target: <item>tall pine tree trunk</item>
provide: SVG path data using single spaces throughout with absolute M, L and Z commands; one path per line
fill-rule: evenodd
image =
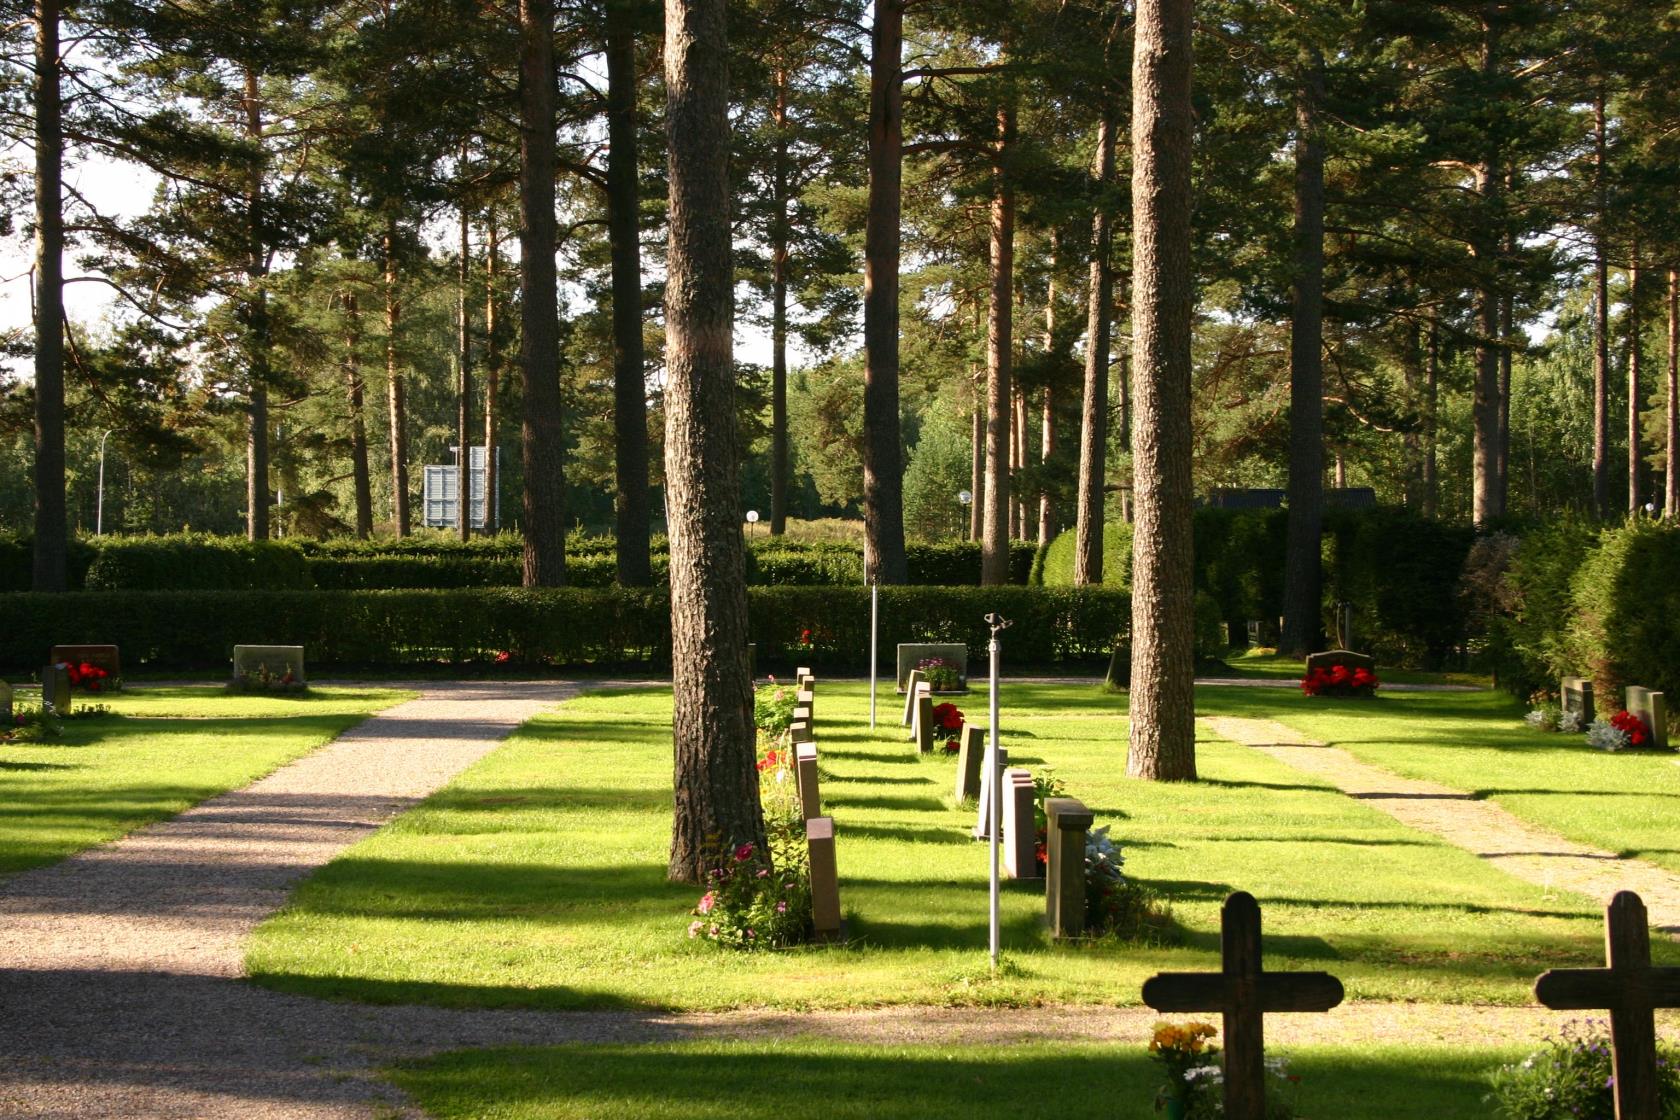
M 866 549 L 874 570 L 866 575 L 882 583 L 897 584 L 907 582 L 902 504 L 902 462 L 899 415 L 899 279 L 901 238 L 902 132 L 902 49 L 905 0 L 876 0 L 871 33 L 869 187 L 865 237 L 864 314 L 865 374 L 864 407 L 864 500 Z
M 244 308 L 248 389 L 247 424 L 247 533 L 250 540 L 266 540 L 270 534 L 269 499 L 269 468 L 270 450 L 268 428 L 269 324 L 265 280 L 268 269 L 263 233 L 263 172 L 260 166 L 253 171 L 246 199 L 247 241 L 246 273 L 248 289 Z M 263 134 L 260 85 L 256 71 L 247 69 L 244 79 L 245 138 L 259 148 Z
M 667 0 L 665 50 L 670 191 L 666 304 L 666 472 L 669 497 L 675 760 L 673 828 L 668 873 L 675 880 L 698 882 L 738 844 L 764 845 L 765 833 L 758 791 L 752 685 L 749 673 L 744 541 L 742 537 L 732 351 L 732 245 L 728 167 L 729 138 L 725 0 Z
M 457 414 L 456 434 L 459 451 L 457 461 L 457 528 L 459 540 L 466 542 L 471 536 L 471 452 L 472 447 L 471 416 L 472 385 L 471 370 L 471 341 L 469 299 L 470 275 L 470 243 L 469 214 L 464 198 L 459 211 L 457 284 L 458 288 L 456 356 L 457 376 L 456 394 Z M 468 148 L 463 144 L 461 154 L 464 171 Z
M 500 484 L 497 441 L 500 356 L 497 334 L 498 320 L 496 294 L 497 261 L 499 250 L 498 230 L 493 202 L 487 213 L 486 240 L 487 244 L 485 278 L 486 287 L 485 310 L 485 393 L 484 440 L 486 451 L 485 484 L 486 524 L 499 530 L 498 497 Z
M 1680 471 L 1677 467 L 1676 456 L 1680 449 L 1680 271 L 1670 267 L 1668 271 L 1667 308 L 1667 354 L 1665 408 L 1665 440 L 1666 460 L 1664 502 L 1664 517 L 1674 519 L 1680 506 Z
M 1099 124 L 1093 172 L 1099 201 L 1092 220 L 1085 358 L 1082 398 L 1081 435 L 1076 504 L 1074 583 L 1081 585 L 1103 582 L 1103 503 L 1106 467 L 1108 391 L 1113 292 L 1113 275 L 1109 260 L 1112 246 L 1112 219 L 1105 204 L 1115 177 L 1117 124 L 1113 108 L 1106 106 Z
M 1502 238 L 1487 229 L 1499 211 L 1504 182 L 1496 138 L 1490 135 L 1481 163 L 1475 169 L 1475 187 L 1485 228 L 1472 240 L 1471 251 L 1477 265 L 1478 285 L 1475 295 L 1477 332 L 1472 408 L 1472 518 L 1478 527 L 1504 514 L 1504 494 L 1498 474 L 1500 399 L 1499 395 L 1500 297 L 1498 286 Z M 1499 66 L 1500 30 L 1497 5 L 1485 4 L 1481 66 L 1484 78 L 1491 81 Z
M 395 219 L 390 219 L 383 236 L 384 288 L 386 339 L 386 363 L 393 518 L 397 535 L 405 538 L 411 531 L 407 459 L 406 385 L 399 357 L 399 335 L 402 309 L 398 289 Z
M 1303 56 L 1296 98 L 1297 134 L 1295 153 L 1294 271 L 1291 326 L 1291 393 L 1286 560 L 1280 651 L 1298 657 L 1316 651 L 1321 645 L 1322 528 L 1324 452 L 1322 342 L 1325 208 L 1323 139 L 1319 119 L 1324 91 L 1323 58 L 1314 49 Z
M 773 116 L 776 132 L 776 143 L 772 181 L 774 214 L 770 231 L 772 276 L 772 378 L 771 535 L 781 535 L 786 528 L 789 475 L 789 454 L 787 404 L 787 358 L 790 168 L 788 133 L 788 74 L 778 66 L 774 74 L 774 95 Z
M 634 11 L 630 0 L 608 0 L 605 6 L 608 89 L 607 191 L 613 303 L 617 579 L 622 587 L 651 585 L 649 452 L 640 246 Z
M 523 582 L 525 586 L 559 586 L 565 583 L 565 552 L 562 403 L 559 382 L 558 299 L 555 259 L 557 240 L 555 202 L 556 132 L 553 0 L 520 0 L 520 181 L 521 333 L 520 362 L 523 403 L 522 450 L 523 474 Z
M 1513 361 L 1514 300 L 1510 293 L 1503 293 L 1500 298 L 1499 315 L 1500 319 L 1498 361 L 1497 484 L 1503 510 L 1509 500 L 1511 430 L 1510 426 L 1511 384 Z M 1514 243 L 1507 241 L 1508 249 L 1514 249 Z
M 981 578 L 982 585 L 1000 586 L 1009 582 L 1009 554 L 1012 507 L 1008 464 L 1011 460 L 1013 267 L 1014 195 L 1007 164 L 1014 126 L 1014 110 L 1007 107 L 997 110 L 998 143 L 990 217 L 990 296 L 987 337 L 986 455 Z
M 1640 419 L 1642 368 L 1642 334 L 1640 245 L 1636 239 L 1632 247 L 1632 261 L 1628 270 L 1628 346 L 1627 384 L 1628 394 L 1627 433 L 1628 510 L 1634 514 L 1643 508 L 1642 463 L 1642 437 Z
M 979 541 L 983 535 L 985 480 L 986 429 L 984 406 L 984 392 L 980 382 L 980 373 L 976 371 L 970 375 L 974 393 L 974 404 L 971 410 L 971 472 L 970 501 L 968 509 L 969 519 L 967 534 L 969 540 Z
M 1193 780 L 1196 776 L 1193 682 L 1192 491 L 1190 410 L 1192 282 L 1190 255 L 1191 156 L 1192 152 L 1191 59 L 1191 0 L 1137 0 L 1133 68 L 1133 334 L 1136 359 L 1134 455 L 1135 501 L 1128 775 L 1154 780 Z
M 1608 203 L 1605 179 L 1606 142 L 1605 99 L 1601 90 L 1594 102 L 1595 136 L 1594 174 L 1596 202 L 1593 235 L 1594 269 L 1594 307 L 1593 334 L 1594 356 L 1592 477 L 1594 512 L 1601 518 L 1607 518 L 1610 510 L 1608 457 L 1609 449 L 1608 267 L 1604 228 L 1608 218 Z
M 365 417 L 365 387 L 360 361 L 361 325 L 358 297 L 354 291 L 347 291 L 342 300 L 345 319 L 345 354 L 343 365 L 346 386 L 350 432 L 353 501 L 355 509 L 355 530 L 358 540 L 371 536 L 373 519 L 370 466 Z
M 1426 518 L 1434 519 L 1438 515 L 1439 505 L 1438 462 L 1438 404 L 1440 353 L 1438 321 L 1433 311 L 1429 320 L 1424 388 L 1422 488 L 1422 510 Z
M 57 0 L 36 0 L 34 107 L 36 252 L 35 257 L 36 306 L 35 310 L 34 527 L 32 588 L 37 591 L 66 590 L 68 526 L 65 481 L 62 169 L 63 149 L 60 38 L 60 6 Z

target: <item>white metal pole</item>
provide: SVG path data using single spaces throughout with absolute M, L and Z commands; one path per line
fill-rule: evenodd
M 999 837 L 1001 821 L 1000 809 L 1002 792 L 998 761 L 999 739 L 999 691 L 1000 643 L 995 631 L 989 643 L 990 663 L 989 729 L 986 763 L 990 780 L 988 816 L 990 875 L 989 922 L 990 969 L 995 973 L 999 963 L 1000 937 Z
M 96 510 L 96 536 L 102 536 L 102 523 L 106 441 L 114 429 L 108 429 L 102 434 L 99 446 L 99 459 Z
M 871 581 L 871 592 L 870 667 L 870 727 L 872 731 L 876 726 L 876 705 L 878 653 L 878 584 Z

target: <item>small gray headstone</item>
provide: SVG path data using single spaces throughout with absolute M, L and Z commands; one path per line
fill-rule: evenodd
M 60 664 L 44 666 L 41 675 L 43 705 L 51 708 L 60 715 L 69 714 L 72 709 L 71 688 L 67 666 Z
M 261 690 L 288 691 L 302 691 L 307 685 L 304 661 L 304 648 L 300 645 L 234 645 L 233 650 L 233 686 Z
M 920 702 L 923 697 L 931 698 L 931 686 L 925 681 L 918 681 L 907 699 L 907 705 L 909 716 L 906 721 L 910 729 L 908 740 L 913 741 L 918 741 L 920 736 Z
M 920 670 L 913 670 L 910 675 L 905 689 L 906 695 L 906 702 L 902 721 L 902 725 L 907 727 L 912 725 L 917 687 L 922 681 Z
M 796 694 L 796 704 L 807 709 L 808 717 L 814 724 L 814 692 L 809 688 L 801 688 Z
M 1317 668 L 1331 669 L 1338 665 L 1344 665 L 1351 669 L 1363 668 L 1373 672 L 1375 668 L 1374 658 L 1368 655 L 1343 649 L 1310 654 L 1306 660 L 1306 671 L 1309 675 Z
M 1012 767 L 1004 772 L 1002 787 L 1004 799 L 1002 803 L 1002 842 L 1004 868 L 1008 877 L 1015 879 L 1037 879 L 1042 877 L 1036 857 L 1037 835 L 1035 819 L 1035 788 L 1030 771 Z
M 929 754 L 933 751 L 935 732 L 932 697 L 926 693 L 918 693 L 917 700 L 915 727 L 915 740 L 920 754 Z
M 1093 814 L 1076 798 L 1050 798 L 1046 800 L 1047 827 L 1046 912 L 1052 940 L 1080 937 L 1084 931 L 1086 905 L 1085 878 L 1086 835 L 1094 820 Z
M 815 940 L 822 942 L 838 941 L 843 938 L 838 888 L 833 817 L 819 816 L 805 821 L 808 849 L 808 864 L 811 882 L 813 930 Z
M 1655 692 L 1639 686 L 1627 686 L 1625 709 L 1642 720 L 1651 731 L 1649 746 L 1655 749 L 1668 749 L 1665 695 L 1660 692 Z
M 1579 716 L 1583 730 L 1594 721 L 1596 715 L 1594 702 L 1592 682 L 1588 679 L 1579 677 L 1563 677 L 1560 683 L 1561 707 L 1566 712 L 1573 712 Z
M 958 756 L 954 797 L 958 804 L 979 796 L 981 775 L 986 747 L 986 733 L 984 729 L 971 724 L 965 726 Z
M 976 823 L 973 833 L 975 839 L 989 839 L 990 805 L 992 775 L 982 759 L 980 789 L 977 799 Z M 1002 770 L 1008 768 L 1008 750 L 1000 744 L 997 750 L 997 769 Z
M 936 658 L 949 663 L 957 672 L 959 683 L 957 691 L 966 691 L 968 647 L 960 643 L 902 643 L 897 646 L 897 689 L 902 692 L 907 690 L 910 675 L 920 661 Z
M 115 644 L 82 644 L 78 645 L 55 645 L 50 651 L 49 662 L 54 664 L 67 663 L 75 665 L 85 663 L 93 665 L 103 670 L 112 678 L 120 678 L 122 674 L 119 650 Z
M 809 820 L 821 815 L 819 782 L 817 762 L 818 752 L 816 744 L 811 742 L 795 743 L 795 771 L 803 818 Z

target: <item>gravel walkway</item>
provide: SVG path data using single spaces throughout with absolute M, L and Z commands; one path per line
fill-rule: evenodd
M 1270 720 L 1208 717 L 1200 721 L 1223 738 L 1258 749 L 1298 771 L 1319 778 L 1413 828 L 1431 834 L 1479 856 L 1504 872 L 1545 888 L 1568 890 L 1605 903 L 1619 889 L 1634 889 L 1645 902 L 1653 927 L 1680 937 L 1680 875 L 1649 863 L 1577 843 L 1525 822 L 1493 802 L 1475 799 L 1471 794 L 1433 782 L 1404 778 L 1356 759 L 1349 751 L 1309 740 L 1287 726 Z
M 395 1059 L 454 1048 L 512 1044 L 830 1037 L 862 1042 L 947 1044 L 1057 1040 L 1141 1042 L 1157 1014 L 1143 1008 L 902 1008 L 849 1012 L 748 1012 L 701 1015 L 471 1011 L 329 1003 L 252 987 L 241 979 L 244 940 L 302 877 L 451 779 L 533 715 L 579 690 L 565 682 L 422 684 L 420 698 L 375 715 L 334 742 L 245 789 L 223 795 L 127 838 L 0 884 L 0 1117 L 148 1120 L 231 1117 L 254 1120 L 357 1120 L 417 1116 L 407 1101 L 376 1077 L 377 1068 Z M 1457 1042 L 1473 1032 L 1480 1043 L 1528 1042 L 1555 1028 L 1559 1017 L 1540 1009 L 1354 1004 L 1324 1015 L 1274 1017 L 1268 1037 L 1279 1043 L 1327 1041 Z

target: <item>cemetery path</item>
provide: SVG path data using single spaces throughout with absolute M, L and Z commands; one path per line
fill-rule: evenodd
M 1361 761 L 1346 750 L 1310 740 L 1275 720 L 1205 717 L 1198 721 L 1225 739 L 1260 750 L 1296 770 L 1318 778 L 1409 826 L 1436 836 L 1483 859 L 1504 872 L 1544 888 L 1568 890 L 1606 903 L 1617 890 L 1635 890 L 1646 904 L 1652 927 L 1680 937 L 1680 875 L 1652 864 L 1572 841 L 1523 821 L 1495 803 L 1474 798 L 1472 794 L 1433 782 L 1406 778 Z

